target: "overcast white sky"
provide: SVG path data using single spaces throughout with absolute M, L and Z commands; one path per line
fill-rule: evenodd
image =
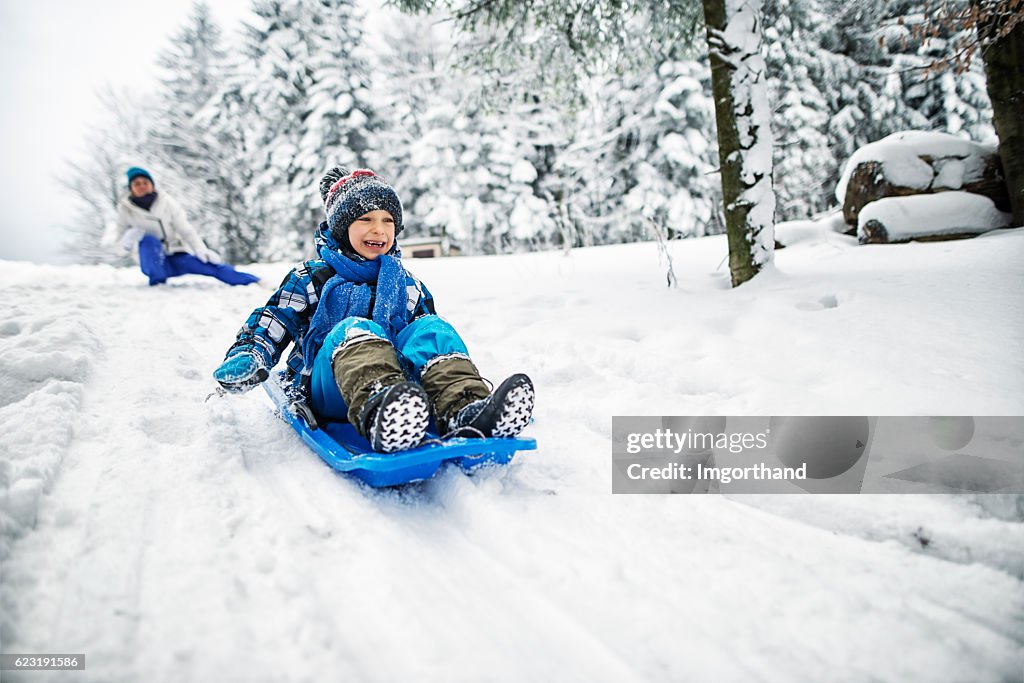
M 3 132 L 3 157 L 0 169 L 0 259 L 57 262 L 63 235 L 59 226 L 68 223 L 72 207 L 63 188 L 55 182 L 67 160 L 81 154 L 80 144 L 89 126 L 100 118 L 95 92 L 106 83 L 146 89 L 154 76 L 156 55 L 191 14 L 192 0 L 56 0 L 49 2 L 24 2 L 20 0 L 0 0 L 0 128 Z M 228 42 L 234 42 L 242 18 L 247 15 L 251 0 L 214 0 L 208 3 Z

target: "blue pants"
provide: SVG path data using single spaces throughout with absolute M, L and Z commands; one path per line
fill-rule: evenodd
M 381 326 L 369 319 L 350 317 L 337 324 L 327 336 L 322 347 L 314 359 L 311 376 L 311 399 L 313 411 L 319 416 L 334 420 L 346 421 L 348 409 L 339 391 L 333 372 L 332 357 L 336 349 L 349 338 L 368 334 L 388 342 L 387 334 Z M 457 354 L 468 358 L 468 351 L 465 344 L 451 325 L 435 314 L 418 318 L 409 324 L 398 334 L 393 342 L 399 361 L 407 378 L 417 381 L 425 364 L 440 355 Z
M 228 264 L 214 264 L 203 261 L 191 254 L 183 252 L 167 255 L 159 238 L 146 234 L 139 242 L 139 251 L 140 267 L 143 273 L 147 275 L 151 286 L 163 283 L 169 278 L 186 274 L 197 274 L 213 277 L 230 285 L 247 285 L 258 281 L 259 277 L 236 270 Z

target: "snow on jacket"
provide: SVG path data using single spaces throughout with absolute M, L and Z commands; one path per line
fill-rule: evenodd
M 287 274 L 279 288 L 269 299 L 267 304 L 252 311 L 240 330 L 236 341 L 228 350 L 225 357 L 244 351 L 256 353 L 267 369 L 274 367 L 289 344 L 294 344 L 287 360 L 288 374 L 295 385 L 308 389 L 309 374 L 302 351 L 303 341 L 325 285 L 335 274 L 334 268 L 320 258 L 299 263 Z M 406 320 L 410 322 L 422 316 L 435 314 L 433 298 L 424 284 L 406 271 L 406 287 L 407 297 Z M 321 223 L 315 237 L 316 249 L 326 245 L 333 249 L 339 248 L 331 237 L 326 223 Z
M 201 255 L 206 251 L 206 245 L 188 221 L 184 210 L 175 200 L 163 193 L 159 193 L 148 211 L 132 203 L 128 194 L 123 195 L 118 203 L 118 216 L 117 223 L 119 230 L 118 241 L 124 238 L 125 233 L 132 229 L 137 228 L 162 240 L 167 253 L 184 252 Z

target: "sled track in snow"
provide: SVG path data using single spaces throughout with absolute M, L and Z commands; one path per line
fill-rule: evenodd
M 69 438 L 50 490 L 40 492 L 37 524 L 14 542 L 5 565 L 5 616 L 5 647 L 28 651 L 86 651 L 92 672 L 103 681 L 228 679 L 317 681 L 328 671 L 362 680 L 451 680 L 454 661 L 465 678 L 600 680 L 746 680 L 785 671 L 792 680 L 826 680 L 842 670 L 850 680 L 1008 680 L 1017 675 L 1024 631 L 1024 592 L 1014 567 L 1021 524 L 972 517 L 968 508 L 936 500 L 891 497 L 873 504 L 814 499 L 732 501 L 723 497 L 609 496 L 606 416 L 661 395 L 654 412 L 694 405 L 745 406 L 783 385 L 781 375 L 720 389 L 722 366 L 707 367 L 718 344 L 733 348 L 754 323 L 709 324 L 664 378 L 646 360 L 674 340 L 697 338 L 690 328 L 636 333 L 650 312 L 607 285 L 611 260 L 590 280 L 568 273 L 574 306 L 586 311 L 621 310 L 623 318 L 605 326 L 535 306 L 550 299 L 550 281 L 508 270 L 496 258 L 486 267 L 524 290 L 502 311 L 474 317 L 468 296 L 437 272 L 428 277 L 436 292 L 446 290 L 453 319 L 465 318 L 479 359 L 496 377 L 527 368 L 538 386 L 537 424 L 530 428 L 542 448 L 505 468 L 467 476 L 449 467 L 429 482 L 375 492 L 329 470 L 276 419 L 262 393 L 202 401 L 213 388 L 209 376 L 246 314 L 267 293 L 193 284 L 151 290 L 131 283 L 135 273 L 99 270 L 69 279 L 52 302 L 0 325 L 0 355 L 45 318 L 100 320 L 100 301 L 117 300 L 122 315 L 105 322 L 68 429 Z M 649 290 L 650 299 L 694 307 L 687 324 L 721 320 L 720 298 L 703 307 L 697 295 Z M 777 315 L 806 314 L 790 305 L 821 290 L 776 294 L 768 284 L 757 295 L 776 299 Z M 27 270 L 29 285 L 63 281 Z M 811 385 L 812 399 L 828 396 L 829 387 Z M 918 526 L 931 545 L 913 548 Z M 858 302 L 820 314 L 846 315 Z M 474 261 L 447 264 L 457 275 Z M 579 403 L 580 386 L 593 402 Z M 809 371 L 787 380 L 799 385 Z

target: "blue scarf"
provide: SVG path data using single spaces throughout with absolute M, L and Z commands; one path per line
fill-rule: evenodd
M 337 272 L 329 279 L 322 289 L 317 307 L 303 340 L 303 356 L 305 367 L 309 370 L 328 333 L 345 318 L 354 316 L 371 319 L 383 327 L 391 340 L 408 324 L 406 319 L 407 309 L 406 273 L 399 257 L 383 254 L 372 260 L 356 261 L 344 256 L 328 246 L 319 249 L 320 257 Z M 371 316 L 370 305 L 374 282 L 376 286 L 376 297 Z

